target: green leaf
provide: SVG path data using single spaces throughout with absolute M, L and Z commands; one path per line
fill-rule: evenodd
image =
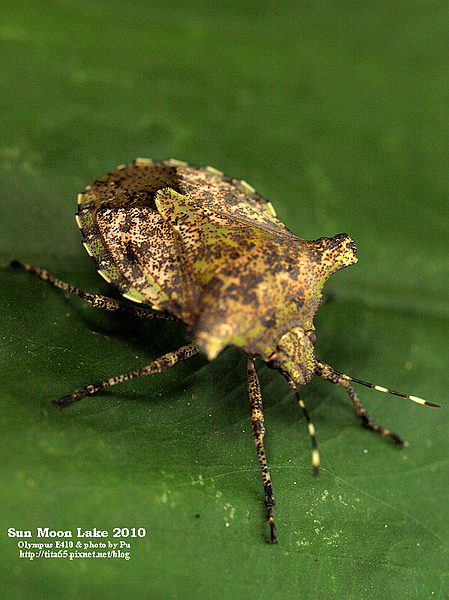
M 1 596 L 23 600 L 97 598 L 248 598 L 447 599 L 449 547 L 448 470 L 448 258 L 449 133 L 446 90 L 448 13 L 445 2 L 354 3 L 268 2 L 133 1 L 57 3 L 31 1 L 2 7 L 2 74 L 0 86 L 2 201 L 0 205 L 0 257 L 1 499 Z M 362 388 L 357 392 L 372 418 L 407 438 L 410 445 L 402 451 L 360 427 L 343 391 L 317 378 L 300 390 L 315 425 L 323 464 L 318 480 L 312 477 L 309 436 L 302 414 L 282 377 L 258 363 L 265 407 L 266 449 L 277 501 L 278 546 L 269 546 L 260 472 L 251 434 L 244 355 L 229 347 L 211 364 L 199 355 L 162 374 L 123 384 L 58 412 L 51 401 L 91 383 L 136 368 L 185 343 L 185 333 L 178 323 L 149 323 L 96 310 L 27 274 L 6 269 L 13 258 L 40 266 L 86 291 L 112 294 L 83 249 L 74 219 L 77 193 L 97 177 L 138 156 L 169 157 L 212 166 L 249 183 L 273 203 L 283 223 L 306 240 L 345 231 L 357 242 L 359 263 L 331 277 L 325 288 L 336 297 L 321 307 L 316 318 L 318 358 L 347 374 L 443 404 L 441 411 Z M 145 528 L 146 537 L 124 538 L 131 558 L 19 558 L 19 540 L 6 532 L 11 528 L 33 531 L 32 542 L 57 542 L 63 538 L 36 538 L 37 527 L 73 532 L 96 529 L 108 531 L 110 543 L 114 528 Z

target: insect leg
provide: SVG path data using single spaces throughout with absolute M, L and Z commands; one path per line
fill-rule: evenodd
M 254 359 L 249 358 L 247 367 L 248 389 L 251 406 L 252 420 L 252 432 L 262 473 L 265 498 L 265 503 L 267 510 L 267 519 L 270 526 L 270 538 L 266 541 L 269 543 L 277 543 L 277 532 L 274 520 L 274 513 L 273 508 L 275 504 L 275 500 L 263 443 L 263 439 L 265 431 L 261 392 L 259 382 L 254 365 Z
M 89 385 L 80 390 L 52 402 L 61 409 L 67 405 L 80 399 L 87 395 L 91 395 L 103 389 L 123 382 L 128 380 L 155 373 L 159 373 L 180 361 L 188 358 L 198 352 L 197 348 L 191 345 L 187 345 L 168 353 L 155 360 L 149 365 L 140 369 Z
M 170 320 L 175 320 L 173 316 L 165 312 L 154 311 L 148 308 L 143 308 L 126 304 L 126 303 L 101 295 L 96 295 L 85 292 L 74 286 L 58 279 L 44 269 L 33 267 L 25 263 L 18 261 L 11 261 L 10 268 L 21 268 L 38 276 L 45 281 L 58 288 L 71 293 L 79 297 L 90 304 L 95 308 L 99 308 L 111 311 L 118 311 L 144 318 Z
M 398 448 L 402 448 L 406 443 L 400 436 L 389 430 L 375 423 L 368 414 L 361 403 L 349 380 L 349 377 L 339 373 L 327 365 L 317 360 L 315 371 L 316 374 L 333 383 L 341 385 L 344 387 L 352 401 L 358 416 L 362 425 L 366 428 L 392 440 L 396 444 Z

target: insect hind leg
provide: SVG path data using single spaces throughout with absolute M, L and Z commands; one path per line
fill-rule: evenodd
M 391 439 L 399 449 L 403 448 L 406 443 L 400 436 L 386 428 L 374 422 L 368 414 L 359 399 L 353 387 L 347 377 L 343 376 L 324 363 L 317 361 L 315 369 L 315 373 L 321 377 L 335 384 L 343 386 L 350 397 L 362 426 L 384 437 Z
M 123 313 L 137 316 L 141 318 L 169 320 L 176 320 L 173 316 L 166 312 L 154 311 L 149 308 L 145 308 L 129 305 L 123 302 L 98 294 L 91 294 L 60 280 L 52 275 L 49 271 L 29 265 L 20 261 L 15 260 L 10 263 L 10 267 L 14 269 L 20 268 L 30 273 L 34 274 L 55 287 L 64 291 L 74 294 L 90 304 L 94 307 L 110 311 L 118 311 Z

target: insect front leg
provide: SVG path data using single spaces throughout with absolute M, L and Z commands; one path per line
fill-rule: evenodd
M 92 384 L 86 386 L 80 390 L 52 402 L 61 409 L 67 405 L 80 399 L 87 395 L 91 395 L 108 387 L 139 377 L 155 373 L 159 373 L 166 369 L 183 360 L 192 356 L 198 352 L 197 348 L 191 345 L 186 345 L 175 351 L 170 352 L 157 359 L 147 366 L 131 372 L 117 376 Z
M 404 440 L 397 434 L 375 423 L 368 414 L 364 408 L 350 382 L 350 378 L 336 371 L 324 363 L 317 361 L 315 369 L 315 373 L 333 383 L 342 385 L 345 389 L 352 401 L 356 411 L 362 425 L 366 428 L 392 440 L 396 444 L 398 448 L 402 448 L 405 444 Z M 369 385 L 375 389 L 379 387 L 371 384 Z M 388 392 L 390 390 L 380 390 Z M 403 396 L 408 397 L 404 394 Z
M 398 448 L 402 448 L 405 444 L 404 440 L 398 435 L 382 426 L 375 423 L 367 413 L 360 401 L 355 391 L 350 383 L 343 379 L 338 383 L 343 386 L 346 390 L 353 403 L 354 407 L 362 425 L 366 428 L 392 440 L 396 444 Z
M 266 541 L 269 543 L 277 543 L 277 532 L 274 520 L 274 513 L 273 508 L 275 504 L 275 500 L 270 475 L 268 468 L 263 442 L 264 432 L 265 434 L 264 419 L 262 405 L 262 400 L 259 381 L 254 366 L 254 359 L 249 358 L 247 367 L 248 389 L 251 406 L 252 420 L 252 430 L 262 474 L 267 512 L 267 519 L 270 526 L 270 538 Z

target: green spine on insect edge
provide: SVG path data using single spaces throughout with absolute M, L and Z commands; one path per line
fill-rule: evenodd
M 232 345 L 289 373 L 295 382 L 303 384 L 310 380 L 315 369 L 313 319 L 320 302 L 323 284 L 331 274 L 357 261 L 355 244 L 346 234 L 310 241 L 302 240 L 290 232 L 276 217 L 272 206 L 243 181 L 227 178 L 220 172 L 209 167 L 200 168 L 172 160 L 157 162 L 138 158 L 134 163 L 119 167 L 87 188 L 79 197 L 78 223 L 84 237 L 84 245 L 96 262 L 99 273 L 131 300 L 150 305 L 155 310 L 167 311 L 186 324 L 191 333 L 193 343 L 212 361 L 225 346 Z

